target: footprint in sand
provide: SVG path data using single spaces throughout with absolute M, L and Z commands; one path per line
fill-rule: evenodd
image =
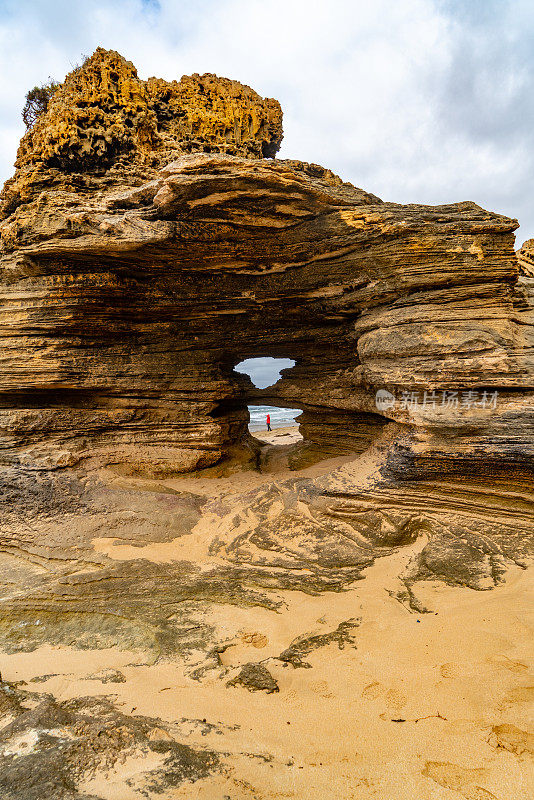
M 243 632 L 240 637 L 242 642 L 246 644 L 249 644 L 259 649 L 265 647 L 268 643 L 268 638 L 264 635 L 259 632 Z
M 300 699 L 299 694 L 296 689 L 288 689 L 284 694 L 284 702 L 287 704 L 293 704 L 297 703 Z
M 363 699 L 373 700 L 378 699 L 381 695 L 383 691 L 382 685 L 378 682 L 373 682 L 365 687 L 362 691 L 361 695 Z
M 488 742 L 492 747 L 509 751 L 520 757 L 527 755 L 534 755 L 534 733 L 530 733 L 519 728 L 512 724 L 505 723 L 493 726 Z
M 324 698 L 332 698 L 334 695 L 330 690 L 327 682 L 323 680 L 312 682 L 311 687 L 312 691 Z
M 508 692 L 504 700 L 509 703 L 530 703 L 534 701 L 534 686 L 518 686 Z
M 488 771 L 483 768 L 467 768 L 448 762 L 438 762 L 428 761 L 420 774 L 431 779 L 439 785 L 449 790 L 458 792 L 467 800 L 500 800 L 494 794 L 476 784 L 477 781 L 483 780 Z
M 490 664 L 502 667 L 516 674 L 523 674 L 529 671 L 528 665 L 518 661 L 513 660 L 504 655 L 498 654 L 487 659 Z
M 471 678 L 478 674 L 478 665 L 471 662 L 455 663 L 457 662 L 446 662 L 439 667 L 440 674 L 444 678 Z
M 463 796 L 468 800 L 499 800 L 496 795 L 483 788 L 478 786 L 473 787 L 469 788 L 464 792 L 462 792 Z
M 451 662 L 440 665 L 440 673 L 443 678 L 454 678 L 458 677 L 463 673 L 459 665 Z
M 364 688 L 361 695 L 364 699 L 371 700 L 382 698 L 388 707 L 396 711 L 400 711 L 406 704 L 408 700 L 407 696 L 401 691 L 397 689 L 388 689 L 378 682 L 373 682 Z

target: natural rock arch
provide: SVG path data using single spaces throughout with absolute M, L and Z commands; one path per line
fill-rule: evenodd
M 115 464 L 126 470 L 156 474 L 194 470 L 217 463 L 248 441 L 244 409 L 252 391 L 232 371 L 238 360 L 266 352 L 297 359 L 297 365 L 266 394 L 253 393 L 256 399 L 303 408 L 302 432 L 316 455 L 361 451 L 389 431 L 388 467 L 412 474 L 486 470 L 489 452 L 493 471 L 532 468 L 532 360 L 531 281 L 513 251 L 516 222 L 469 203 L 432 207 L 388 203 L 341 180 L 325 168 L 296 161 L 261 159 L 266 147 L 270 156 L 281 140 L 281 113 L 275 101 L 261 99 L 249 88 L 207 75 L 176 82 L 140 81 L 133 67 L 116 53 L 99 50 L 53 94 L 48 110 L 22 140 L 15 177 L 4 188 L 2 235 L 3 299 L 5 319 L 2 373 L 2 460 L 38 469 L 79 464 Z M 400 404 L 401 393 L 477 392 L 499 390 L 499 408 L 491 410 L 475 405 L 458 410 L 438 404 L 422 410 Z M 397 399 L 395 406 L 378 414 L 374 393 L 387 388 Z M 109 113 L 121 120 L 103 145 L 95 119 L 105 132 Z
M 419 615 L 430 609 L 416 583 L 431 580 L 485 591 L 499 584 L 510 566 L 520 569 L 532 551 L 534 250 L 532 241 L 513 253 L 516 222 L 467 202 L 435 207 L 391 204 L 350 185 L 320 166 L 271 158 L 282 137 L 280 106 L 237 83 L 208 75 L 172 82 L 138 80 L 134 67 L 115 53 L 99 50 L 56 91 L 48 109 L 20 144 L 17 172 L 4 188 L 1 217 L 0 503 L 0 648 L 13 653 L 46 645 L 144 650 L 158 658 L 203 652 L 207 660 L 190 665 L 195 680 L 221 661 L 232 625 L 241 644 L 244 618 L 228 606 L 281 612 L 284 592 L 341 592 L 354 587 L 379 557 L 397 554 L 379 574 L 366 606 L 372 647 L 377 611 L 386 597 L 385 618 L 398 600 Z M 299 406 L 304 441 L 290 461 L 297 471 L 250 472 L 234 480 L 233 470 L 256 465 L 257 447 L 247 429 L 247 403 Z M 339 622 L 349 607 L 359 613 L 360 597 L 337 606 L 325 599 L 339 626 L 326 635 L 309 635 L 317 605 L 306 616 L 306 633 L 279 651 L 281 663 L 299 666 L 308 642 L 343 643 L 358 619 Z M 296 365 L 269 388 L 256 389 L 233 369 L 240 360 L 265 354 L 295 359 Z M 303 470 L 312 461 L 341 453 L 344 457 Z M 35 765 L 32 752 L 26 770 L 33 788 Z M 447 635 L 439 605 L 438 629 Z

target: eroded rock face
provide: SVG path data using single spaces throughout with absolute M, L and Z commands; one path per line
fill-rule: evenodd
M 49 109 L 22 141 L 16 173 L 5 189 L 1 234 L 3 319 L 0 397 L 0 456 L 6 525 L 5 552 L 11 554 L 4 606 L 22 625 L 2 632 L 7 648 L 25 647 L 25 640 L 65 642 L 78 630 L 89 597 L 93 616 L 84 616 L 85 632 L 98 647 L 118 640 L 136 647 L 143 638 L 167 653 L 177 649 L 181 634 L 149 601 L 172 594 L 173 613 L 190 600 L 273 605 L 256 587 L 295 588 L 313 592 L 344 588 L 378 557 L 429 537 L 404 579 L 405 599 L 416 606 L 412 586 L 429 577 L 484 590 L 497 584 L 507 563 L 525 564 L 526 541 L 533 528 L 531 497 L 534 443 L 532 243 L 514 253 L 514 221 L 469 202 L 433 207 L 387 203 L 313 164 L 265 159 L 282 137 L 280 107 L 236 83 L 209 76 L 185 78 L 179 84 L 138 80 L 134 67 L 115 53 L 99 50 L 54 93 Z M 239 462 L 254 465 L 259 445 L 247 431 L 247 403 L 301 407 L 303 442 L 289 457 L 296 470 L 323 457 L 365 454 L 363 460 L 316 479 L 276 481 L 239 497 L 239 502 L 170 497 L 177 487 L 149 484 L 157 499 L 139 500 L 142 483 L 112 490 L 91 471 L 108 466 L 122 478 L 161 478 Z M 132 548 L 189 534 L 205 512 L 215 526 L 208 556 L 218 559 L 213 574 L 176 558 L 139 565 L 138 558 L 109 559 L 92 548 L 116 526 Z M 297 361 L 274 386 L 260 391 L 232 368 L 245 358 L 271 355 Z M 11 589 L 22 572 L 37 605 Z M 29 555 L 46 573 L 19 565 Z M 45 621 L 41 628 L 27 627 L 38 613 Z M 104 625 L 112 597 L 116 616 Z M 377 391 L 392 401 L 376 404 Z
M 373 795 L 400 796 L 410 780 L 414 797 L 427 796 L 429 781 L 476 797 L 520 795 L 528 781 L 520 766 L 495 760 L 501 750 L 521 761 L 532 742 L 513 706 L 530 696 L 520 649 L 524 629 L 514 587 L 533 553 L 534 242 L 513 253 L 516 222 L 467 202 L 436 207 L 386 203 L 314 164 L 270 160 L 282 136 L 280 107 L 237 83 L 209 76 L 144 82 L 118 54 L 99 50 L 54 95 L 48 111 L 22 141 L 15 175 L 3 191 L 1 235 L 0 516 L 0 794 L 18 800 L 73 800 L 137 794 L 150 798 L 205 790 L 218 797 L 277 797 L 291 785 L 296 796 L 339 797 L 369 788 Z M 302 444 L 287 449 L 289 469 L 256 472 L 259 443 L 247 431 L 249 402 L 301 408 Z M 297 362 L 275 385 L 261 391 L 233 369 L 243 358 L 285 356 Z M 480 788 L 487 771 L 436 760 L 434 723 L 444 758 L 461 750 L 507 778 L 503 791 Z M 484 592 L 498 586 L 504 591 L 469 606 L 458 586 Z M 401 749 L 387 726 L 407 728 Z M 391 753 L 400 753 L 399 769 L 391 770 Z M 482 746 L 479 730 L 493 731 Z M 347 742 L 330 739 L 346 730 Z
M 182 156 L 158 170 L 123 166 L 76 173 L 21 167 L 12 185 L 24 186 L 25 200 L 1 223 L 3 295 L 6 322 L 2 371 L 3 461 L 47 468 L 88 462 L 120 464 L 124 470 L 153 473 L 189 471 L 215 464 L 237 447 L 251 447 L 246 431 L 247 403 L 257 401 L 303 408 L 304 455 L 362 452 L 390 426 L 399 426 L 398 455 L 405 470 L 462 470 L 467 463 L 487 461 L 488 449 L 494 463 L 529 466 L 532 455 L 532 279 L 520 272 L 513 248 L 514 222 L 468 203 L 434 207 L 391 205 L 344 182 L 324 169 L 296 162 L 251 160 L 229 155 L 196 153 Z M 272 389 L 259 391 L 231 368 L 242 359 L 262 355 L 289 357 L 298 362 Z M 375 393 L 385 388 L 397 398 L 393 407 L 376 409 Z M 443 392 L 456 392 L 457 404 L 443 401 Z M 404 392 L 420 402 L 400 402 Z
M 146 81 L 139 79 L 135 67 L 116 52 L 98 48 L 92 56 L 67 76 L 59 90 L 52 95 L 47 110 L 21 140 L 16 163 L 17 168 L 43 166 L 71 172 L 111 166 L 121 160 L 128 163 L 145 161 L 153 166 L 168 160 L 170 156 L 195 150 L 243 155 L 251 158 L 274 157 L 282 140 L 282 113 L 277 100 L 262 98 L 246 85 L 211 74 L 184 76 L 180 82 L 151 78 Z

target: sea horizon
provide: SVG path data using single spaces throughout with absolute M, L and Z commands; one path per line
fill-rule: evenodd
M 271 420 L 271 428 L 276 428 L 297 425 L 296 417 L 302 413 L 301 409 L 273 407 L 272 406 L 248 406 L 250 416 L 249 429 L 253 431 L 266 430 L 266 417 L 269 413 Z

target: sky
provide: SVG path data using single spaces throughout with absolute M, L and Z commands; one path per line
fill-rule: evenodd
M 280 376 L 280 369 L 293 367 L 296 364 L 294 360 L 286 358 L 262 357 L 246 359 L 240 363 L 234 368 L 237 372 L 244 373 L 249 375 L 253 384 L 258 388 L 265 388 L 277 381 Z
M 211 72 L 247 83 L 262 95 L 275 97 L 283 104 L 285 137 L 279 155 L 322 164 L 352 183 L 389 201 L 436 204 L 472 200 L 486 208 L 520 219 L 519 242 L 534 236 L 534 46 L 534 2 L 527 0 L 255 0 L 0 0 L 0 184 L 12 174 L 17 145 L 23 129 L 20 113 L 27 90 L 51 77 L 60 80 L 99 45 L 119 51 L 137 66 L 140 77 L 157 76 L 172 79 L 196 72 Z

